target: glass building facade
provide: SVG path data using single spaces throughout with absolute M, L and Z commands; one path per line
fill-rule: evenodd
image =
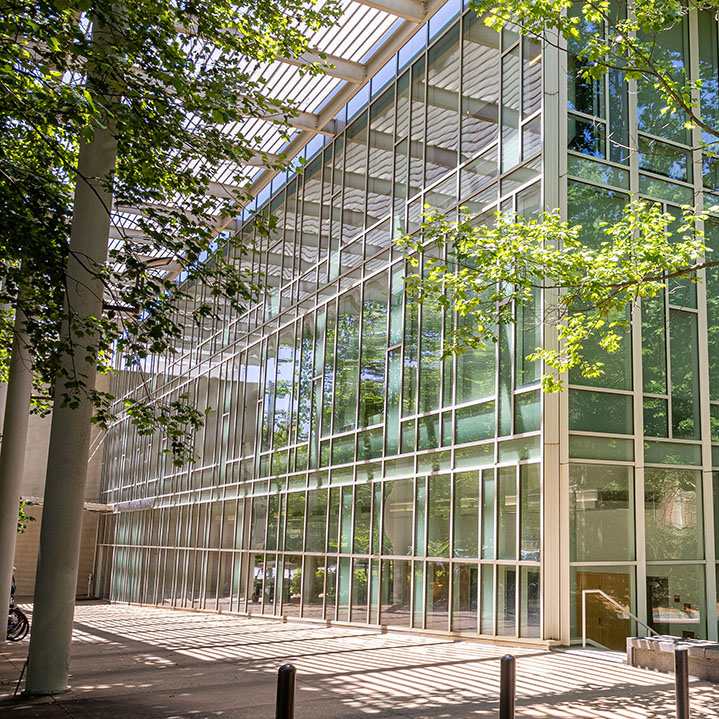
M 256 232 L 249 214 L 239 230 L 258 250 L 248 261 L 270 287 L 267 295 L 240 317 L 217 305 L 218 318 L 193 322 L 191 301 L 176 308 L 187 330 L 175 354 L 152 358 L 142 372 L 119 367 L 113 391 L 122 396 L 146 391 L 147 377 L 158 402 L 188 394 L 200 409 L 213 408 L 196 439 L 197 463 L 175 468 L 160 436 L 139 436 L 127 421 L 118 422 L 106 438 L 102 500 L 114 507 L 101 524 L 97 570 L 100 595 L 118 601 L 532 641 L 574 642 L 580 635 L 583 591 L 600 589 L 658 632 L 717 639 L 716 520 L 719 494 L 719 268 L 702 271 L 701 282 L 672 281 L 664 293 L 635 308 L 620 353 L 601 356 L 606 372 L 594 380 L 572 375 L 564 393 L 543 396 L 539 388 L 541 367 L 525 358 L 537 345 L 557 342 L 552 330 L 539 322 L 546 298 L 537 295 L 534 308 L 515 312 L 516 324 L 502 328 L 495 346 L 445 359 L 442 339 L 462 318 L 418 305 L 405 294 L 404 277 L 412 270 L 392 239 L 419 227 L 424 204 L 453 215 L 468 206 L 479 222 L 492 222 L 496 210 L 528 217 L 558 206 L 589 243 L 602 241 L 600 222 L 617 218 L 632 194 L 650 198 L 676 216 L 682 204 L 719 204 L 719 172 L 712 158 L 702 155 L 700 131 L 665 113 L 650 83 L 626 82 L 616 71 L 591 84 L 581 81 L 573 56 L 505 29 L 500 35 L 451 2 L 344 108 L 336 137 L 318 139 L 301 174 L 283 176 L 257 204 L 279 218 L 270 238 Z M 718 28 L 713 15 L 693 13 L 662 36 L 661 48 L 678 70 L 703 79 L 702 113 L 719 127 Z M 588 637 L 606 646 L 623 648 L 625 637 L 645 629 L 595 592 L 586 596 Z M 719 243 L 719 219 L 709 219 L 706 234 Z

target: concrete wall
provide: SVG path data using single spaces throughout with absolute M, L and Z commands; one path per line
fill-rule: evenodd
M 43 497 L 47 464 L 47 453 L 52 419 L 50 414 L 43 418 L 31 414 L 29 421 L 22 492 L 23 497 Z M 30 597 L 34 594 L 35 578 L 42 514 L 42 506 L 32 506 L 25 509 L 28 514 L 35 517 L 36 521 L 28 523 L 25 532 L 18 536 L 15 556 L 17 597 Z M 99 513 L 85 510 L 83 514 L 83 530 L 77 588 L 77 596 L 87 596 L 88 575 L 94 573 L 94 560 Z M 85 497 L 88 502 L 98 502 L 102 463 L 102 444 L 98 442 L 98 430 L 92 426 L 92 449 L 98 448 L 89 464 Z M 0 433 L 4 416 L 6 385 L 0 385 Z M 104 377 L 103 385 L 107 383 Z

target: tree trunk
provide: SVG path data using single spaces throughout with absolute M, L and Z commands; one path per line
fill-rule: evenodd
M 30 647 L 25 694 L 40 695 L 59 693 L 68 690 L 69 657 L 75 601 L 93 409 L 92 403 L 83 390 L 77 393 L 71 385 L 79 377 L 87 390 L 94 388 L 96 375 L 96 335 L 79 336 L 66 317 L 63 328 L 63 338 L 72 340 L 72 350 L 63 354 L 61 372 L 55 386 L 55 398 L 50 439 Z M 80 322 L 89 317 L 99 318 L 102 312 L 103 290 L 97 271 L 106 261 L 112 196 L 108 183 L 114 172 L 117 143 L 111 128 L 96 128 L 93 140 L 80 145 L 66 285 L 65 314 Z M 61 406 L 66 393 L 79 397 L 76 406 Z
M 25 315 L 18 306 L 16 311 L 2 433 L 2 445 L 0 449 L 0 604 L 9 601 L 17 532 L 18 513 L 23 475 L 32 384 L 31 361 L 26 347 L 25 324 Z

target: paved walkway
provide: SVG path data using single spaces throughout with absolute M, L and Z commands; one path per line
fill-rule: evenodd
M 27 653 L 28 642 L 0 645 L 0 715 L 5 719 L 217 719 L 273 719 L 277 668 L 289 660 L 298 668 L 296 719 L 340 719 L 370 715 L 419 719 L 497 718 L 499 659 L 508 650 L 491 645 L 399 634 L 380 634 L 355 628 L 330 628 L 228 616 L 102 604 L 81 604 L 77 607 L 72 659 L 71 692 L 52 698 L 25 699 L 11 697 Z M 589 651 L 549 652 L 512 648 L 517 660 L 517 717 L 523 719 L 669 719 L 674 717 L 673 677 L 625 666 L 617 654 Z M 719 685 L 693 681 L 691 685 L 692 719 L 719 718 Z

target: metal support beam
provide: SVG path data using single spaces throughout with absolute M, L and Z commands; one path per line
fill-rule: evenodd
M 367 67 L 363 64 L 317 50 L 308 50 L 296 58 L 276 57 L 278 61 L 298 66 L 303 66 L 317 63 L 323 66 L 325 75 L 338 78 L 353 83 L 362 84 L 367 78 Z
M 424 3 L 417 0 L 354 0 L 359 4 L 375 8 L 383 11 L 389 14 L 418 23 L 423 22 L 426 15 Z

